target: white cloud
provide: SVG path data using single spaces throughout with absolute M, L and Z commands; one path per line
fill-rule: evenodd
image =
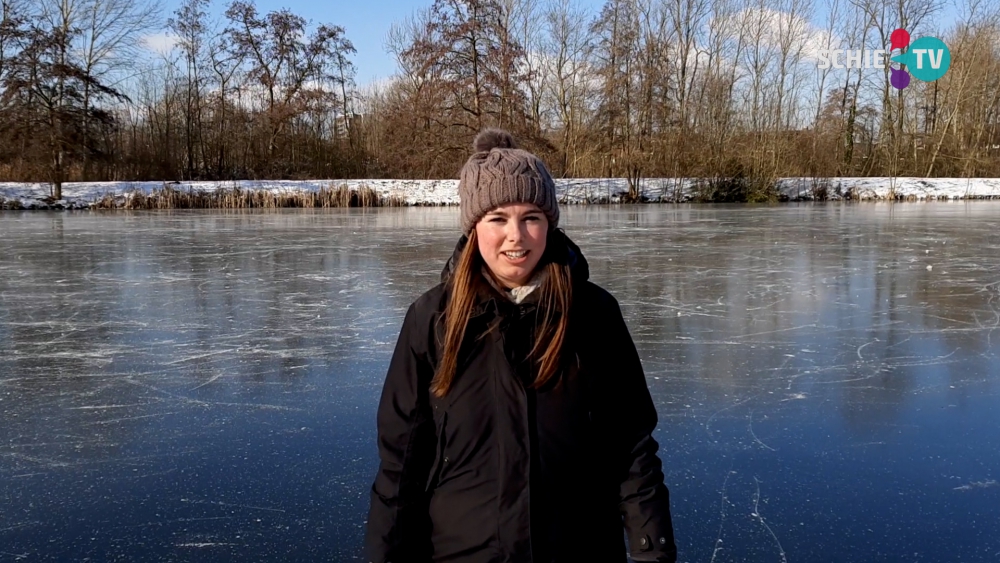
M 177 41 L 175 37 L 168 33 L 164 32 L 160 32 L 144 36 L 141 40 L 141 44 L 148 50 L 154 53 L 162 55 L 168 55 L 177 46 Z
M 738 37 L 741 26 L 745 35 L 745 40 L 756 41 L 762 46 L 774 49 L 780 48 L 783 43 L 787 43 L 792 53 L 799 52 L 803 59 L 813 61 L 818 60 L 819 51 L 841 47 L 842 39 L 834 33 L 815 25 L 804 17 L 779 10 L 755 8 L 750 8 L 734 14 L 722 22 L 722 28 L 731 39 Z
M 397 75 L 393 75 L 385 78 L 379 77 L 372 77 L 365 83 L 357 85 L 356 91 L 365 98 L 379 92 L 385 92 L 392 88 L 400 79 Z
M 831 49 L 836 49 L 843 48 L 844 41 L 840 36 L 825 29 L 812 27 L 804 38 L 802 53 L 803 58 L 812 61 L 818 61 L 820 52 L 824 52 Z

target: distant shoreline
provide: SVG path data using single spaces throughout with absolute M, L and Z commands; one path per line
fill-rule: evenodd
M 159 209 L 245 209 L 424 206 L 458 205 L 457 180 L 360 180 L 256 180 L 213 182 L 115 182 L 64 183 L 62 200 L 52 201 L 49 184 L 0 182 L 0 210 Z M 1000 200 L 1000 178 L 914 178 L 853 177 L 849 178 L 781 178 L 766 188 L 768 196 L 763 202 L 839 201 L 910 201 L 915 202 L 989 200 Z M 557 193 L 561 204 L 680 203 L 745 203 L 745 185 L 738 179 L 640 178 L 637 190 L 631 190 L 628 180 L 623 178 L 556 179 Z

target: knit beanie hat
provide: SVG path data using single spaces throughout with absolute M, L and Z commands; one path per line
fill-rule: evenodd
M 477 134 L 473 144 L 474 153 L 462 168 L 459 183 L 459 193 L 462 228 L 465 234 L 469 234 L 484 215 L 502 205 L 512 203 L 534 203 L 547 217 L 550 230 L 558 226 L 559 212 L 553 180 L 544 163 L 534 154 L 518 148 L 511 134 L 503 130 L 488 128 Z

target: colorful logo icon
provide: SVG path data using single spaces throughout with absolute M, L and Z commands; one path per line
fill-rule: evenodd
M 901 90 L 909 85 L 911 76 L 925 82 L 932 82 L 941 78 L 947 71 L 950 66 L 950 52 L 946 44 L 938 38 L 929 36 L 920 38 L 910 43 L 910 34 L 904 29 L 895 29 L 890 36 L 891 51 L 900 50 L 905 52 L 891 57 L 891 61 L 905 65 L 906 70 L 891 67 L 890 83 L 895 88 Z

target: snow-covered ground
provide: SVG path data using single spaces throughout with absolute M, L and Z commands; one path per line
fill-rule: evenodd
M 445 205 L 458 204 L 457 180 L 394 180 L 360 179 L 355 180 L 263 181 L 252 180 L 219 182 L 108 182 L 64 183 L 62 201 L 46 203 L 50 190 L 49 184 L 0 182 L 0 200 L 6 200 L 6 207 L 16 200 L 24 208 L 85 208 L 109 194 L 122 199 L 134 193 L 149 193 L 167 186 L 174 189 L 211 192 L 220 189 L 266 190 L 276 193 L 306 192 L 345 185 L 353 189 L 366 186 L 383 195 L 399 197 L 411 205 Z M 806 178 L 783 178 L 778 181 L 779 191 L 790 200 L 814 200 L 814 187 L 825 185 L 828 199 L 842 199 L 850 193 L 863 200 L 905 199 L 916 200 L 988 199 L 1000 198 L 1000 178 L 922 178 L 847 177 L 826 179 Z M 628 189 L 627 179 L 556 179 L 556 187 L 561 202 L 570 204 L 603 201 L 617 201 Z M 677 202 L 689 201 L 694 197 L 697 178 L 650 178 L 641 180 L 642 195 L 650 201 Z

